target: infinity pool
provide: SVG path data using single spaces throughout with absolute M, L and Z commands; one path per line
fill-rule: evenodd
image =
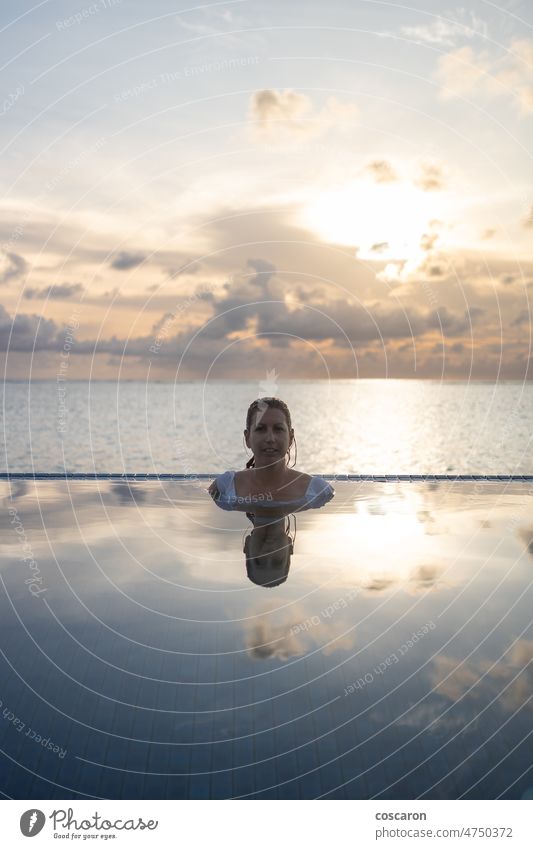
M 244 512 L 221 512 L 205 492 L 206 482 L 21 481 L 1 482 L 2 522 L 0 629 L 0 706 L 1 788 L 5 797 L 30 799 L 123 798 L 512 798 L 533 797 L 531 752 L 533 672 L 533 489 L 527 484 L 465 483 L 335 483 L 336 497 L 323 508 L 295 514 L 288 532 L 293 548 L 287 579 L 277 587 L 261 587 L 248 580 L 243 547 L 252 527 Z

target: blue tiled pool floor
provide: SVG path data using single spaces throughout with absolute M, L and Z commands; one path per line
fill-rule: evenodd
M 45 481 L 1 481 L 2 525 L 0 637 L 0 788 L 6 797 L 26 799 L 127 798 L 383 798 L 521 798 L 533 784 L 531 758 L 533 670 L 532 659 L 533 498 L 528 484 L 445 482 L 337 482 L 335 499 L 320 510 L 299 514 L 291 524 L 294 548 L 287 580 L 275 588 L 260 587 L 247 579 L 242 543 L 251 526 L 244 514 L 219 511 L 205 492 L 205 481 Z

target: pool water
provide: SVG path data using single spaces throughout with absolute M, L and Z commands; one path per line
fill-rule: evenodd
M 243 546 L 252 526 L 244 513 L 220 511 L 205 492 L 207 482 L 20 481 L 0 483 L 2 502 L 0 637 L 0 787 L 5 797 L 26 799 L 125 798 L 344 798 L 355 799 L 526 798 L 533 784 L 531 757 L 533 670 L 533 491 L 528 484 L 336 482 L 336 497 L 324 507 L 296 515 L 289 523 L 293 549 L 287 580 L 275 587 L 261 587 L 248 580 Z

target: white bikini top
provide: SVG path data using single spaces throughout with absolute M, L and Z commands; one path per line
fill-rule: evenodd
M 319 476 L 312 476 L 305 494 L 298 499 L 286 500 L 276 500 L 262 496 L 237 496 L 235 490 L 235 471 L 227 471 L 215 478 L 219 496 L 216 500 L 217 505 L 223 509 L 232 510 L 238 505 L 255 505 L 263 507 L 279 507 L 290 506 L 302 510 L 322 507 L 333 498 L 335 491 L 331 485 L 323 478 Z

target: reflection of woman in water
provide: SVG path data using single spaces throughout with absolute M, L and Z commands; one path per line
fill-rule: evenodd
M 254 583 L 261 586 L 272 588 L 286 581 L 290 566 L 290 559 L 293 552 L 293 539 L 290 535 L 290 518 L 284 518 L 257 523 L 251 533 L 246 537 L 243 550 L 246 556 L 246 567 L 248 578 Z M 249 514 L 249 518 L 254 518 Z
M 255 515 L 271 515 L 276 508 L 290 506 L 291 511 L 320 507 L 327 503 L 334 495 L 334 489 L 323 478 L 302 473 L 288 466 L 291 448 L 295 441 L 289 409 L 283 401 L 277 398 L 268 397 L 254 401 L 248 409 L 244 434 L 246 445 L 252 450 L 252 456 L 242 471 L 227 471 L 216 478 L 209 488 L 209 492 L 219 506 L 225 509 L 244 509 Z

